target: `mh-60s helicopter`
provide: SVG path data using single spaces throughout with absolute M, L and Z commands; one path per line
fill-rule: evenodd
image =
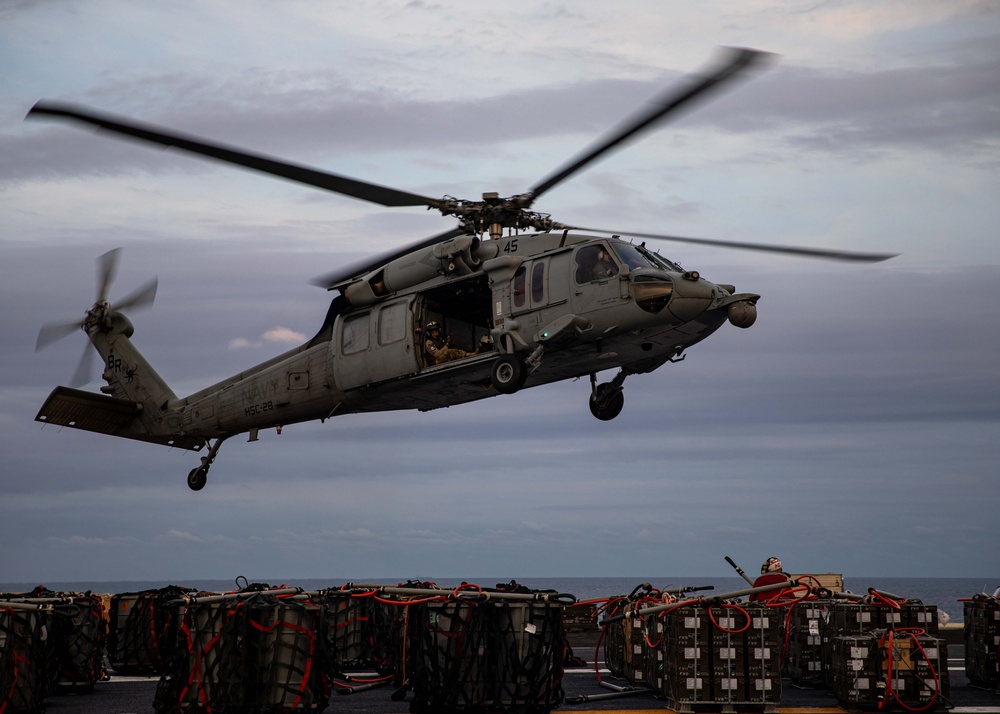
M 744 329 L 755 323 L 758 295 L 708 281 L 621 235 L 852 261 L 880 261 L 892 256 L 612 231 L 561 224 L 530 208 L 539 197 L 602 155 L 732 80 L 767 56 L 759 51 L 730 49 L 719 65 L 678 91 L 668 92 L 600 143 L 523 194 L 505 198 L 486 192 L 481 201 L 426 197 L 318 170 L 70 105 L 39 101 L 28 114 L 73 120 L 133 139 L 186 151 L 385 206 L 424 206 L 458 218 L 457 228 L 323 276 L 317 283 L 336 293 L 320 331 L 305 344 L 190 396 L 179 399 L 131 343 L 134 327 L 122 311 L 151 304 L 156 290 L 155 280 L 114 306 L 106 299 L 120 253 L 111 251 L 100 258 L 98 297 L 83 319 L 42 327 L 36 349 L 82 328 L 103 361 L 103 394 L 58 386 L 40 409 L 38 421 L 198 451 L 208 450 L 188 476 L 189 488 L 200 490 L 223 441 L 245 431 L 256 441 L 259 430 L 351 413 L 404 409 L 431 410 L 572 378 L 590 375 L 589 409 L 600 420 L 614 419 L 622 409 L 624 379 L 683 359 L 686 348 L 709 337 L 727 321 Z M 612 381 L 597 384 L 597 372 L 618 368 Z M 85 358 L 74 381 L 76 387 L 88 381 Z

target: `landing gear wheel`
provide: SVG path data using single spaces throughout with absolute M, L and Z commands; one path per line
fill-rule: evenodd
M 194 491 L 199 491 L 203 489 L 207 482 L 207 469 L 203 467 L 197 467 L 189 472 L 187 479 L 187 483 L 190 489 Z
M 604 383 L 596 387 L 595 393 L 590 397 L 589 404 L 591 413 L 598 419 L 609 422 L 620 414 L 624 406 L 624 396 L 622 390 L 609 383 Z
M 523 387 L 527 377 L 527 369 L 525 363 L 519 356 L 512 354 L 504 354 L 494 362 L 491 374 L 491 381 L 497 392 L 504 394 L 513 394 Z

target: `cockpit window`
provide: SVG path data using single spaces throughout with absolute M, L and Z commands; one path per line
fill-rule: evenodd
M 636 246 L 628 243 L 612 242 L 613 248 L 618 257 L 632 270 L 642 268 L 656 268 L 660 267 L 650 260 L 639 251 Z
M 671 272 L 682 272 L 681 268 L 658 254 L 645 248 L 645 246 L 622 242 L 611 242 L 615 252 L 622 261 L 628 265 L 630 270 L 645 268 L 651 268 L 665 270 Z

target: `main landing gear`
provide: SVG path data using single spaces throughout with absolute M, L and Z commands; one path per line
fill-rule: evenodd
M 597 385 L 596 374 L 592 373 L 591 378 L 592 393 L 589 400 L 590 411 L 595 417 L 603 421 L 610 421 L 620 414 L 624 406 L 624 399 L 622 386 L 627 374 L 623 369 L 610 382 Z
M 514 353 L 502 354 L 495 360 L 491 373 L 491 380 L 496 391 L 502 394 L 513 394 L 522 388 L 526 380 L 528 372 L 525 362 L 520 356 Z
M 187 478 L 187 483 L 190 489 L 194 491 L 199 491 L 203 489 L 207 482 L 207 476 L 209 468 L 214 461 L 220 447 L 225 437 L 216 439 L 214 444 L 210 446 L 206 455 L 201 458 L 201 465 L 190 471 Z
M 514 352 L 509 352 L 501 355 L 494 361 L 491 372 L 491 383 L 498 393 L 505 394 L 512 394 L 520 390 L 524 385 L 529 374 L 539 366 L 545 347 L 540 345 L 529 356 L 524 357 Z

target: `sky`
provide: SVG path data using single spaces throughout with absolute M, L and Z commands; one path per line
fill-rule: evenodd
M 740 2 L 419 0 L 141 3 L 6 0 L 0 14 L 0 583 L 128 580 L 442 578 L 729 576 L 726 554 L 752 573 L 771 554 L 795 572 L 835 572 L 853 576 L 1000 577 L 1000 375 L 1000 317 L 991 291 L 1000 281 L 1000 8 L 990 0 L 744 0 Z M 666 243 L 660 252 L 710 280 L 760 294 L 758 322 L 747 331 L 725 326 L 677 363 L 625 381 L 625 410 L 611 423 L 590 416 L 586 379 L 435 411 L 349 415 L 226 441 L 202 492 L 191 492 L 184 481 L 198 454 L 35 423 L 34 416 L 53 386 L 68 383 L 87 340 L 75 334 L 36 354 L 33 347 L 41 324 L 81 317 L 95 296 L 95 259 L 110 248 L 125 248 L 112 301 L 157 275 L 160 287 L 153 309 L 132 314 L 136 345 L 179 396 L 202 389 L 309 339 L 322 323 L 331 296 L 308 281 L 346 263 L 451 229 L 452 221 L 418 208 L 385 208 L 181 154 L 123 142 L 63 123 L 23 119 L 40 98 L 72 102 L 427 196 L 524 192 L 654 97 L 710 65 L 719 46 L 753 47 L 776 54 L 771 65 L 550 191 L 534 207 L 566 223 L 717 239 L 899 253 L 889 262 L 861 265 Z

